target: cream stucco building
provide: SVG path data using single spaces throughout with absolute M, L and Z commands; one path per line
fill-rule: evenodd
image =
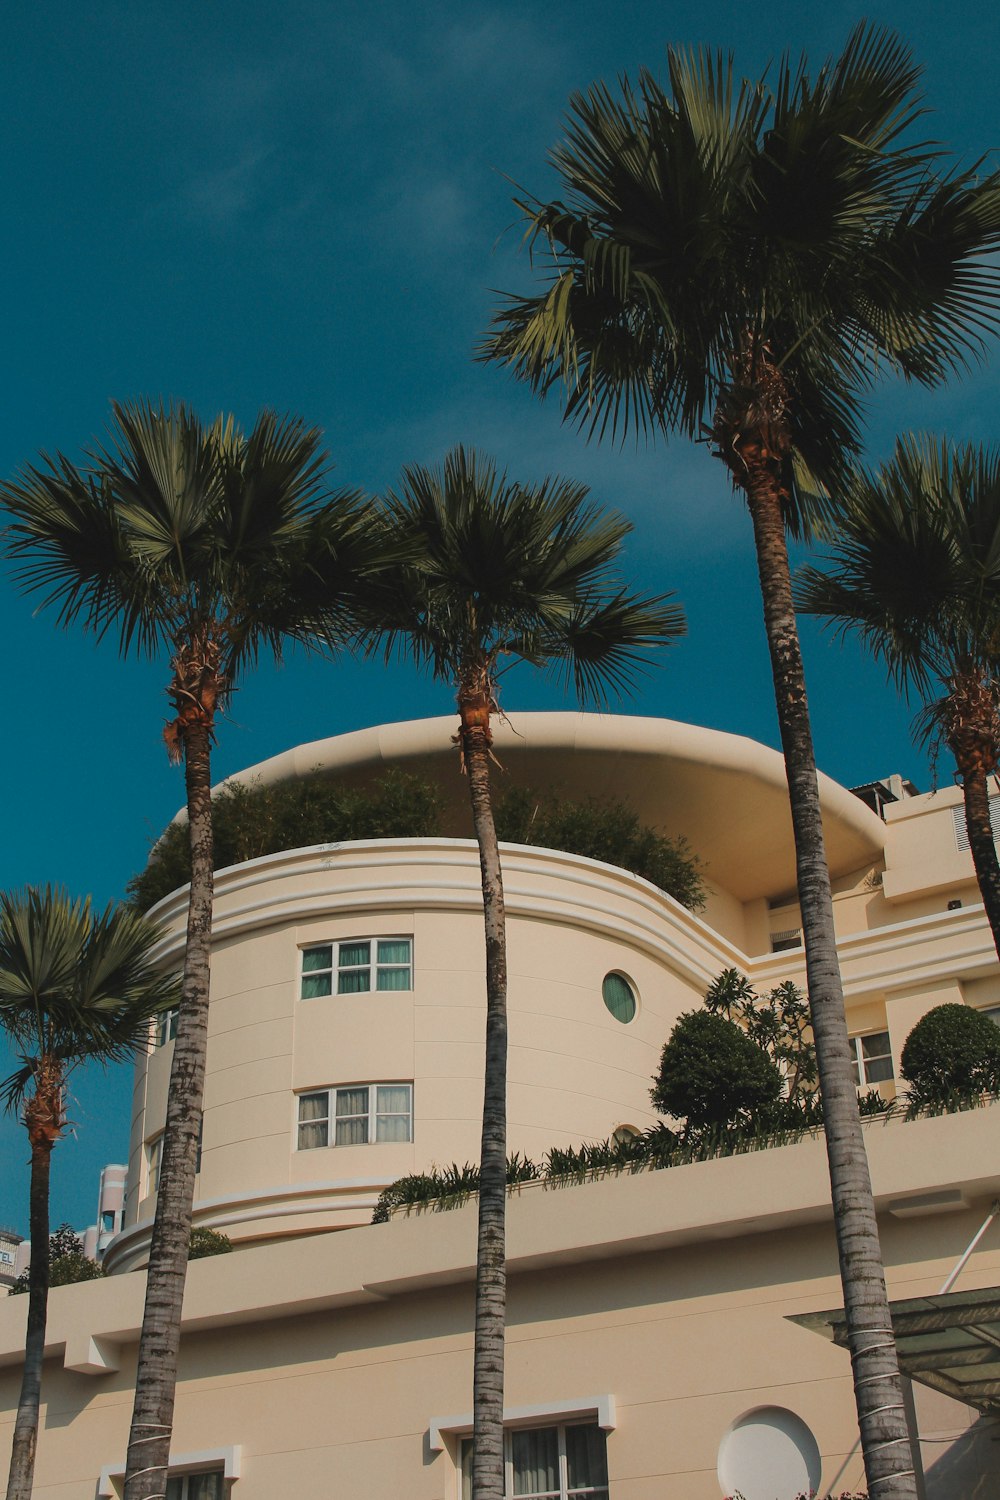
M 190 1265 L 170 1500 L 258 1500 L 338 1494 L 459 1500 L 470 1403 L 474 1206 L 369 1224 L 379 1190 L 401 1174 L 478 1156 L 483 1040 L 483 941 L 477 853 L 469 839 L 447 718 L 371 730 L 301 747 L 244 774 L 259 781 L 328 772 L 362 781 L 389 764 L 437 778 L 450 798 L 449 837 L 300 848 L 229 869 L 217 876 L 210 1035 L 195 1223 L 225 1230 L 238 1252 Z M 748 1500 L 792 1500 L 800 1486 L 855 1488 L 861 1478 L 847 1353 L 816 1331 L 841 1306 L 823 1142 L 811 1140 L 767 1152 L 554 1189 L 530 1184 L 509 1202 L 508 1467 L 515 1493 L 639 1500 L 713 1500 L 738 1488 Z M 648 1084 L 671 1026 L 725 966 L 738 966 L 760 988 L 804 977 L 783 766 L 778 754 L 743 738 L 654 719 L 524 713 L 499 729 L 496 749 L 508 775 L 543 791 L 620 796 L 664 832 L 684 835 L 705 864 L 710 898 L 697 916 L 637 877 L 594 861 L 537 848 L 504 849 L 510 984 L 509 1146 L 530 1156 L 654 1123 Z M 918 796 L 896 777 L 856 795 L 823 778 L 821 788 L 849 1017 L 860 1081 L 892 1093 L 903 1043 L 919 1016 L 942 1001 L 1000 1008 L 1000 972 L 975 883 L 956 789 Z M 137 1068 L 124 1228 L 106 1249 L 107 1281 L 54 1290 L 35 1493 L 48 1500 L 83 1500 L 120 1493 L 143 1280 L 154 1202 L 171 1046 L 168 1019 Z M 912 1335 L 913 1417 L 928 1500 L 992 1495 L 1000 1483 L 1000 1356 L 990 1288 L 1000 1285 L 1000 1220 L 990 1220 L 948 1298 L 904 1309 Z M 870 1125 L 866 1133 L 892 1299 L 934 1299 L 1000 1196 L 999 1107 L 944 1118 Z M 25 1310 L 23 1298 L 0 1302 L 0 1435 L 10 1428 Z M 184 892 L 161 903 L 166 959 L 181 952 Z

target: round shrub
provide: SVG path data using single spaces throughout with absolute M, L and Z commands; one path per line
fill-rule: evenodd
M 732 1124 L 759 1111 L 772 1109 L 782 1094 L 783 1077 L 768 1057 L 735 1023 L 708 1011 L 694 1011 L 680 1017 L 663 1049 L 659 1068 L 649 1095 L 657 1109 L 697 1127 Z
M 913 1111 L 923 1108 L 944 1109 L 971 1102 L 980 1095 L 1000 1093 L 1000 1030 L 988 1016 L 962 1004 L 951 1003 L 938 1006 L 926 1013 L 909 1034 L 902 1051 L 901 1072 L 908 1085 L 909 1106 Z

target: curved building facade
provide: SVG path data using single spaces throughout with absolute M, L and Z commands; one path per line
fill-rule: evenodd
M 302 847 L 217 873 L 207 1071 L 194 1222 L 226 1231 L 235 1251 L 188 1267 L 171 1463 L 170 1500 L 253 1500 L 338 1493 L 467 1500 L 476 1205 L 368 1222 L 379 1190 L 402 1174 L 479 1157 L 484 1032 L 484 947 L 479 868 L 448 718 L 374 729 L 302 747 L 242 774 L 245 783 L 330 773 L 361 784 L 391 765 L 437 780 L 448 808 L 439 837 Z M 505 1409 L 508 1493 L 605 1500 L 792 1500 L 805 1491 L 840 1494 L 863 1486 L 848 1352 L 835 1343 L 842 1300 L 823 1141 L 813 1137 L 775 1149 L 562 1186 L 530 1182 L 509 1198 Z M 704 865 L 708 900 L 696 914 L 625 870 L 543 848 L 503 848 L 509 955 L 509 1147 L 531 1156 L 653 1124 L 649 1082 L 671 1027 L 725 967 L 737 967 L 762 991 L 805 976 L 783 763 L 776 753 L 743 738 L 660 720 L 526 713 L 497 731 L 498 778 L 576 798 L 616 795 L 661 832 L 685 837 Z M 970 1500 L 1000 1485 L 1000 1206 L 996 1103 L 958 1115 L 869 1123 L 866 1137 L 887 1280 L 914 1392 L 909 1427 L 924 1500 Z M 896 776 L 852 792 L 820 778 L 851 1043 L 859 1086 L 894 1093 L 904 1041 L 921 1014 L 946 1000 L 1000 1015 L 1000 970 L 974 878 L 958 790 L 921 795 Z M 124 1228 L 106 1250 L 107 1279 L 51 1291 L 35 1494 L 41 1500 L 120 1498 L 144 1277 L 150 1235 L 171 1051 L 171 1019 L 165 1016 L 136 1074 Z M 0 1453 L 16 1407 L 27 1298 L 0 1301 Z M 165 963 L 181 957 L 186 898 L 182 890 L 160 902 Z

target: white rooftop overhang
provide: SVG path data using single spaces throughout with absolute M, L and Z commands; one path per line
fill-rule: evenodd
M 684 836 L 705 865 L 708 879 L 742 901 L 791 895 L 795 885 L 795 865 L 783 759 L 778 752 L 747 738 L 666 719 L 566 712 L 511 712 L 495 729 L 495 754 L 520 784 L 574 798 L 590 796 L 621 798 L 645 821 L 672 836 Z M 467 793 L 452 740 L 458 720 L 447 716 L 375 727 L 301 745 L 229 778 L 242 784 L 269 783 L 330 773 L 358 783 L 394 765 L 441 785 L 453 822 L 441 832 L 457 836 L 470 835 Z M 834 878 L 873 865 L 884 852 L 885 824 L 851 793 L 821 773 L 819 783 L 829 866 Z

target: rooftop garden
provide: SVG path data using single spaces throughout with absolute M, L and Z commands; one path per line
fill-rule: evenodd
M 216 869 L 291 849 L 358 840 L 434 837 L 457 832 L 448 825 L 444 799 L 435 783 L 392 769 L 362 788 L 321 776 L 266 785 L 229 784 L 213 797 Z M 497 833 L 504 842 L 545 847 L 600 860 L 643 877 L 693 911 L 705 905 L 704 883 L 699 860 L 683 839 L 672 839 L 644 824 L 624 802 L 591 798 L 579 803 L 512 786 L 499 798 L 496 808 Z M 127 892 L 132 903 L 143 911 L 190 880 L 190 855 L 186 822 L 172 823 L 154 846 L 145 869 L 131 878 Z

